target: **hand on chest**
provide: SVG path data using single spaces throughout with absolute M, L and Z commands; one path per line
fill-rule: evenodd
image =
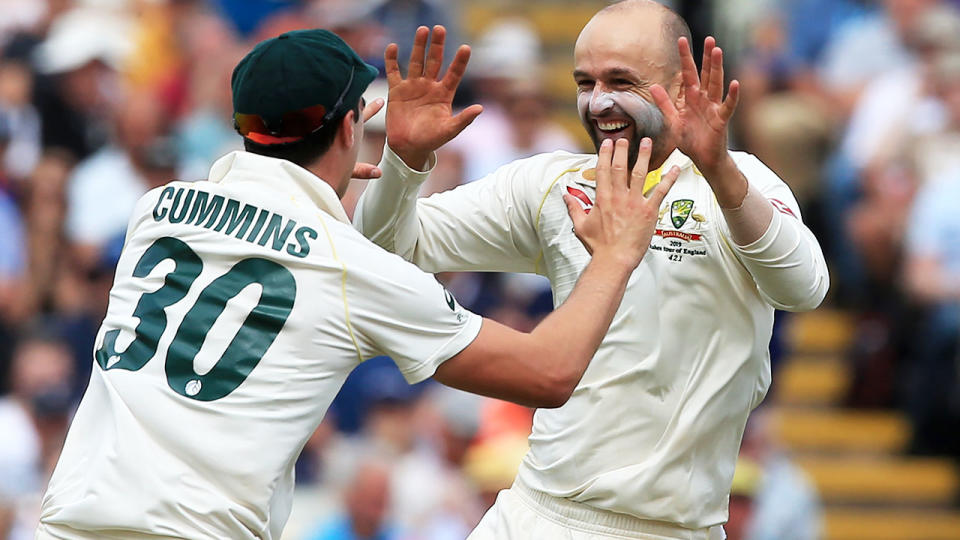
M 713 194 L 707 182 L 690 167 L 684 171 L 665 199 L 660 209 L 655 234 L 651 241 L 650 252 L 654 257 L 670 263 L 685 263 L 708 257 L 713 248 L 719 241 L 718 220 L 723 218 L 715 203 Z M 587 169 L 581 173 L 575 174 L 557 190 L 555 206 L 563 207 L 562 194 L 572 195 L 587 212 L 595 203 L 596 193 L 593 177 L 593 169 Z M 585 251 L 570 231 L 570 224 L 564 208 L 561 223 L 553 228 L 556 236 L 551 243 L 560 248 L 566 247 L 577 253 Z M 655 171 L 648 175 L 646 182 L 648 188 L 656 184 L 659 178 Z

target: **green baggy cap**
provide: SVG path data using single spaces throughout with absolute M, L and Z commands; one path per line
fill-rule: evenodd
M 271 135 L 284 135 L 283 122 L 285 117 L 311 107 L 322 106 L 325 113 L 324 122 L 336 118 L 355 107 L 369 84 L 378 76 L 378 69 L 364 62 L 337 34 L 321 29 L 312 29 L 287 32 L 258 44 L 238 63 L 233 72 L 231 82 L 235 120 L 244 115 L 258 115 Z

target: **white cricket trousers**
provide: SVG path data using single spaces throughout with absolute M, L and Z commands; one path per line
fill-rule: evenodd
M 695 530 L 688 529 L 664 522 L 639 519 L 632 516 L 605 511 L 536 491 L 517 481 L 511 488 L 500 491 L 495 503 L 484 516 L 467 540 L 599 540 L 612 539 L 675 540 L 724 540 L 726 536 L 721 526 Z

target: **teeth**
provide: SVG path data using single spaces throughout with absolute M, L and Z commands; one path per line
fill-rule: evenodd
M 601 130 L 606 131 L 617 131 L 622 129 L 628 126 L 629 124 L 625 122 L 609 122 L 611 123 L 598 122 L 598 126 Z

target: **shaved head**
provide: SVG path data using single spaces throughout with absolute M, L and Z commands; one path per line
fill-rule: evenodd
M 677 74 L 681 71 L 680 57 L 677 48 L 677 42 L 680 37 L 685 37 L 692 46 L 692 36 L 688 24 L 680 15 L 667 6 L 654 0 L 620 0 L 604 8 L 595 14 L 594 19 L 604 16 L 639 18 L 650 20 L 652 16 L 660 30 L 660 36 L 663 40 L 663 51 L 672 70 Z

